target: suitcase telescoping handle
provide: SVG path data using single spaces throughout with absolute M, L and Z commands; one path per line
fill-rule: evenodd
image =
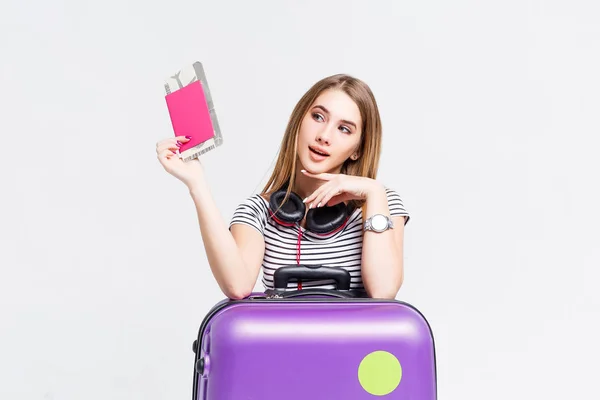
M 326 267 L 317 265 L 313 266 L 309 265 L 294 265 L 290 266 L 284 266 L 277 269 L 274 274 L 274 289 L 285 289 L 291 279 L 310 280 L 335 280 L 337 291 L 346 291 L 350 289 L 351 275 L 344 269 L 340 268 Z
M 350 291 L 350 287 L 351 277 L 348 271 L 338 268 L 320 266 L 298 265 L 279 267 L 274 274 L 274 289 L 265 291 L 269 298 L 286 298 L 301 297 L 315 295 L 321 295 L 333 297 L 348 298 L 356 297 L 356 294 Z M 336 283 L 336 290 L 312 288 L 289 291 L 285 290 L 291 279 L 306 280 L 334 280 Z

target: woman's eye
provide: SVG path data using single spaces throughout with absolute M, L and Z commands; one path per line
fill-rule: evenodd
M 323 118 L 320 114 L 316 113 L 313 113 L 313 118 L 317 120 L 323 120 Z
M 345 133 L 351 133 L 351 131 L 345 126 L 344 126 L 339 127 L 343 130 L 345 130 Z

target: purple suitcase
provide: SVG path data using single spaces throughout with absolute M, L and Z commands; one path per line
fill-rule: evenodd
M 344 270 L 335 268 L 304 266 L 291 266 L 277 269 L 274 278 L 274 290 L 254 294 L 243 300 L 226 299 L 216 304 L 203 320 L 193 346 L 194 354 L 193 400 L 348 400 L 374 399 L 437 400 L 437 381 L 434 339 L 430 326 L 422 314 L 410 304 L 396 300 L 371 299 L 350 290 L 350 275 Z M 287 287 L 288 282 L 323 278 L 332 279 L 337 285 L 335 290 L 304 289 L 292 291 L 277 290 Z

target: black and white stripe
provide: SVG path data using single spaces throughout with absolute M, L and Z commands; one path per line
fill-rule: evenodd
M 351 290 L 364 290 L 361 275 L 361 265 L 363 230 L 362 221 L 362 210 L 358 209 L 354 211 L 346 225 L 342 230 L 328 235 L 318 235 L 310 232 L 298 226 L 292 227 L 281 226 L 269 217 L 268 202 L 258 194 L 248 198 L 237 207 L 230 222 L 230 226 L 237 223 L 245 224 L 253 227 L 262 234 L 265 240 L 265 253 L 262 266 L 262 282 L 265 289 L 273 289 L 273 273 L 277 268 L 287 265 L 297 265 L 298 238 L 301 234 L 300 255 L 300 263 L 307 265 L 319 265 L 331 267 L 338 267 L 346 269 L 351 274 Z M 390 216 L 405 216 L 408 223 L 409 216 L 398 193 L 392 189 L 386 188 Z M 333 281 L 303 281 L 303 288 L 317 288 L 330 289 L 334 288 Z M 292 290 L 297 288 L 296 282 L 289 282 L 288 289 Z

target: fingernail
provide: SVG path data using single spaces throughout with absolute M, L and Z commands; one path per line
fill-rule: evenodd
M 309 205 L 309 209 L 311 209 L 313 204 L 312 203 Z
M 186 139 L 190 139 L 193 137 L 189 136 L 185 136 Z
M 180 147 L 182 146 L 182 143 L 178 141 L 176 144 L 179 148 Z
M 321 205 L 320 201 L 317 205 L 317 207 L 320 207 Z
M 303 201 L 305 204 L 308 198 L 307 196 Z

